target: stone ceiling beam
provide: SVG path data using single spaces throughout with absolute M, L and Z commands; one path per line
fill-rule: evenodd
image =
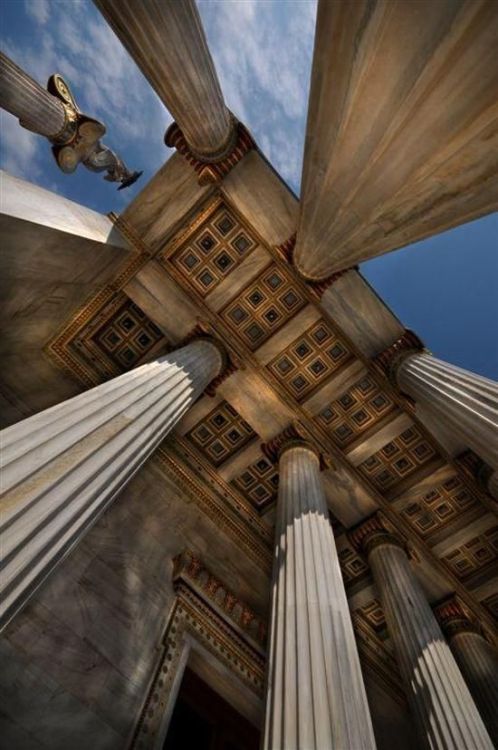
M 320 0 L 318 14 L 303 171 L 301 209 L 294 258 L 297 269 L 309 279 L 323 279 L 334 272 L 486 214 L 498 206 L 498 150 L 496 146 L 498 111 L 498 66 L 495 59 L 498 34 L 498 7 L 492 0 L 433 1 L 425 0 L 416 3 L 382 0 L 372 6 L 367 0 L 352 4 Z
M 225 103 L 194 0 L 140 0 L 94 0 L 95 4 L 174 118 L 182 132 L 192 153 L 201 160 L 213 160 L 222 158 L 232 149 L 235 136 L 234 121 Z

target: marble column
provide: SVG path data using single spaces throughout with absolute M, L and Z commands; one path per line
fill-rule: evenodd
M 316 750 L 353 748 L 357 750 L 373 749 L 375 743 L 354 634 L 325 497 L 321 482 L 318 456 L 308 444 L 294 441 L 283 446 L 279 462 L 280 470 L 273 582 L 266 715 L 263 747 L 268 750 Z
M 319 0 L 301 186 L 300 213 L 294 257 L 295 265 L 305 278 L 321 280 L 340 270 L 492 212 L 498 205 L 498 135 L 497 131 L 498 67 L 495 62 L 498 27 L 498 7 L 494 0 L 416 0 L 389 0 L 342 2 Z
M 478 624 L 472 620 L 458 600 L 455 597 L 437 606 L 434 611 L 481 715 L 483 720 L 494 743 L 498 748 L 498 655 L 496 650 L 493 646 L 484 636 Z
M 0 106 L 18 118 L 22 126 L 38 134 L 54 139 L 64 130 L 66 123 L 66 114 L 62 101 L 44 89 L 4 54 L 0 51 Z
M 451 427 L 457 437 L 494 469 L 498 469 L 498 384 L 492 381 L 442 361 L 424 352 L 408 352 L 393 363 L 393 377 L 400 390 L 425 407 Z
M 492 744 L 482 719 L 421 587 L 412 570 L 403 544 L 398 538 L 387 532 L 379 518 L 375 515 L 350 534 L 352 542 L 366 554 L 380 599 L 392 641 L 420 737 L 421 746 L 437 750 L 492 750 Z
M 2 555 L 0 566 L 2 593 L 0 608 L 0 627 L 4 626 L 24 603 L 33 591 L 84 534 L 206 387 L 220 373 L 223 363 L 222 351 L 211 340 L 201 339 L 20 422 L 0 432 L 2 448 L 2 512 L 0 528 Z
M 226 107 L 198 12 L 194 0 L 140 0 L 94 0 L 94 2 L 180 127 L 192 153 L 200 159 L 223 158 L 231 149 L 235 135 L 234 124 L 229 111 Z

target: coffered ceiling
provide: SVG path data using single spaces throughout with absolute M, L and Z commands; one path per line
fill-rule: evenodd
M 176 154 L 115 222 L 134 250 L 132 256 L 109 283 L 91 296 L 46 343 L 45 355 L 86 389 L 175 348 L 200 324 L 226 345 L 236 371 L 218 386 L 215 396 L 202 396 L 158 451 L 164 468 L 189 479 L 205 512 L 224 517 L 223 532 L 236 536 L 242 553 L 252 555 L 268 571 L 271 558 L 273 511 L 278 485 L 278 467 L 263 446 L 291 424 L 318 447 L 326 459 L 323 479 L 335 531 L 340 561 L 364 657 L 394 694 L 399 688 L 381 609 L 375 598 L 366 562 L 349 543 L 346 530 L 378 509 L 408 542 L 418 574 L 432 602 L 456 590 L 491 632 L 498 602 L 492 571 L 498 554 L 498 525 L 490 502 L 419 421 L 413 405 L 395 392 L 370 358 L 399 337 L 399 324 L 354 269 L 323 293 L 301 280 L 281 248 L 295 227 L 295 200 L 258 153 L 249 153 L 219 186 L 199 187 L 192 169 Z

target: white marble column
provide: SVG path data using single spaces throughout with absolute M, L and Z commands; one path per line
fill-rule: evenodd
M 11 60 L 4 53 L 0 52 L 0 106 L 18 118 L 22 126 L 38 134 L 53 138 L 63 131 L 66 121 L 66 115 L 62 101 L 44 89 L 24 71 Z
M 212 59 L 194 0 L 94 0 L 94 2 L 171 114 L 180 128 L 193 154 L 198 157 L 210 159 L 223 156 L 231 149 L 234 132 L 232 118 L 225 104 Z
M 137 368 L 93 389 L 20 422 L 0 433 L 2 449 L 2 484 L 3 494 L 0 530 L 2 554 L 0 569 L 1 589 L 0 626 L 4 626 L 53 568 L 77 542 L 134 474 L 209 383 L 220 373 L 223 358 L 220 349 L 209 340 L 198 340 L 168 355 Z
M 493 746 L 478 710 L 426 598 L 412 570 L 405 550 L 397 538 L 386 532 L 378 518 L 374 516 L 353 532 L 350 537 L 357 546 L 362 546 L 368 560 L 384 613 L 421 741 L 421 746 L 436 750 L 491 750 Z
M 498 135 L 497 131 L 498 67 L 495 63 L 498 28 L 498 4 L 493 0 L 355 0 L 351 2 L 319 0 L 318 7 L 301 185 L 300 212 L 294 256 L 295 266 L 304 277 L 318 282 L 343 269 L 495 211 L 498 204 Z
M 457 600 L 454 598 L 436 607 L 435 613 L 472 695 L 490 735 L 498 748 L 498 655 L 496 650 L 490 642 L 484 637 L 477 623 L 473 622 Z
M 400 390 L 428 409 L 452 428 L 458 438 L 488 464 L 494 469 L 498 469 L 498 384 L 492 381 L 442 361 L 424 352 L 412 352 L 400 357 L 393 365 L 395 380 Z
M 305 443 L 289 443 L 282 451 L 279 463 L 280 470 L 274 567 L 266 715 L 263 747 L 267 750 L 371 750 L 375 743 L 352 624 L 320 476 L 319 459 L 313 449 Z

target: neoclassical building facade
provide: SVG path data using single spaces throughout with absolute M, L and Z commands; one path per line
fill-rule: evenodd
M 363 261 L 491 212 L 498 207 L 498 5 L 484 0 L 354 3 L 319 0 L 301 194 L 298 201 L 261 153 L 246 127 L 227 109 L 194 0 L 93 0 L 175 120 L 164 139 L 176 150 L 121 214 L 102 215 L 21 179 L 2 173 L 2 320 L 0 390 L 2 436 L 0 748 L 4 750 L 155 750 L 192 747 L 216 750 L 388 750 L 392 747 L 439 750 L 491 750 L 498 741 L 498 563 L 498 384 L 439 359 L 384 305 L 357 268 Z M 82 165 L 125 187 L 141 177 L 101 142 L 106 126 L 80 111 L 66 80 L 55 74 L 46 87 L 2 53 L 0 105 L 50 143 L 59 167 L 68 174 Z

